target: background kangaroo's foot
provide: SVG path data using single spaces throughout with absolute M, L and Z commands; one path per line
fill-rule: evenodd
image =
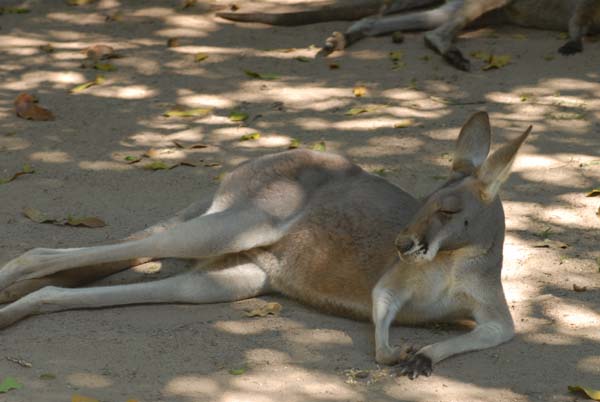
M 577 53 L 582 52 L 583 48 L 582 41 L 580 40 L 570 40 L 563 45 L 563 46 L 558 49 L 558 52 L 564 55 L 572 55 Z

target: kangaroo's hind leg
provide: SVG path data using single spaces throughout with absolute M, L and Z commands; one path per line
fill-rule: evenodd
M 583 38 L 587 33 L 594 18 L 600 9 L 600 0 L 579 0 L 574 12 L 569 21 L 569 40 L 561 47 L 557 50 L 564 55 L 571 55 L 583 51 Z
M 205 272 L 198 269 L 161 280 L 136 284 L 82 288 L 64 288 L 49 286 L 34 292 L 0 309 L 0 329 L 31 315 L 81 308 L 93 308 L 134 304 L 157 303 L 214 303 L 240 300 L 264 294 L 271 290 L 266 273 L 254 263 L 243 261 L 224 269 Z
M 444 57 L 447 62 L 456 68 L 465 71 L 470 71 L 470 61 L 464 57 L 461 52 L 453 43 L 456 37 L 462 29 L 482 16 L 486 13 L 506 6 L 511 0 L 465 0 L 454 2 L 457 7 L 454 8 L 450 17 L 442 24 L 432 31 L 425 33 L 425 41 L 426 45 Z
M 354 43 L 366 37 L 382 35 L 398 31 L 404 31 L 427 30 L 435 28 L 445 22 L 450 16 L 455 6 L 453 2 L 434 9 L 389 15 L 387 14 L 398 13 L 415 7 L 413 2 L 396 1 L 390 5 L 388 9 L 383 10 L 383 16 L 379 15 L 375 15 L 364 18 L 354 23 L 343 33 L 339 32 L 335 32 L 327 39 L 323 48 L 325 52 L 331 52 L 337 50 L 342 50 Z M 433 0 L 427 0 L 422 2 L 421 7 L 438 2 Z
M 177 258 L 206 259 L 272 244 L 285 234 L 286 224 L 275 221 L 269 214 L 257 208 L 247 208 L 243 209 L 232 209 L 201 216 L 179 224 L 167 230 L 153 234 L 143 239 L 112 245 L 67 249 L 34 249 L 7 263 L 0 271 L 0 290 L 22 280 L 42 277 L 69 269 L 144 257 L 155 258 Z
M 50 275 L 37 278 L 24 280 L 17 282 L 0 292 L 0 304 L 16 300 L 21 297 L 45 286 L 52 286 L 69 287 L 85 285 L 126 269 L 149 261 L 152 258 L 136 258 L 127 260 L 111 262 L 92 266 L 88 266 L 83 269 L 71 269 L 55 273 Z M 123 242 L 142 239 L 154 234 L 164 231 L 176 225 L 202 215 L 210 207 L 211 197 L 193 203 L 189 206 L 179 212 L 169 219 L 158 223 L 125 238 Z

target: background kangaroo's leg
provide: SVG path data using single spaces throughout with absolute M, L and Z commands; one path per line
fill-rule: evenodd
M 249 262 L 232 267 L 216 271 L 203 272 L 197 269 L 183 274 L 152 282 L 123 285 L 69 289 L 49 286 L 34 292 L 0 309 L 0 329 L 30 315 L 80 308 L 93 308 L 132 304 L 155 303 L 214 303 L 241 300 L 269 292 L 270 288 L 266 273 L 253 263 Z
M 404 12 L 416 9 L 422 9 L 430 6 L 442 4 L 444 0 L 394 0 L 384 6 L 381 14 L 385 15 L 397 13 Z
M 388 34 L 397 31 L 428 30 L 438 27 L 449 19 L 456 7 L 456 2 L 450 2 L 440 7 L 433 9 L 402 14 L 382 16 L 376 15 L 364 18 L 351 25 L 343 34 L 339 32 L 334 32 L 326 41 L 324 49 L 328 51 L 341 50 L 347 47 L 351 44 L 366 37 Z
M 463 0 L 454 4 L 460 7 L 455 7 L 447 21 L 432 31 L 426 33 L 424 38 L 427 46 L 438 53 L 443 56 L 448 63 L 457 68 L 464 71 L 469 71 L 470 67 L 470 63 L 453 43 L 455 38 L 466 26 L 479 18 L 484 14 L 493 10 L 501 8 L 508 4 L 511 0 Z
M 595 15 L 600 8 L 600 0 L 579 0 L 574 12 L 569 21 L 569 39 L 558 51 L 564 55 L 571 55 L 583 51 L 583 38 L 589 29 Z
M 16 300 L 29 293 L 46 286 L 57 286 L 66 287 L 79 286 L 87 284 L 134 266 L 150 261 L 152 258 L 135 258 L 132 259 L 88 266 L 83 269 L 79 268 L 67 270 L 39 278 L 23 280 L 16 283 L 1 291 L 0 292 L 0 304 Z M 142 239 L 154 234 L 167 230 L 182 222 L 190 220 L 203 214 L 208 208 L 212 200 L 212 196 L 193 203 L 188 207 L 182 210 L 170 219 L 156 224 L 127 237 L 122 242 Z
M 7 263 L 0 271 L 0 289 L 4 289 L 16 282 L 27 279 L 36 278 L 73 268 L 134 259 L 142 257 L 159 258 L 171 257 L 178 258 L 209 258 L 271 244 L 279 239 L 285 232 L 285 226 L 276 224 L 269 215 L 260 210 L 249 208 L 242 210 L 230 210 L 202 216 L 179 224 L 167 230 L 153 234 L 143 239 L 114 245 L 66 249 L 34 249 Z

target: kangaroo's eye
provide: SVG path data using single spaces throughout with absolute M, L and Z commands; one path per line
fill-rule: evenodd
M 452 210 L 446 209 L 443 209 L 439 210 L 439 212 L 444 215 L 452 215 L 456 214 L 460 212 L 460 210 Z

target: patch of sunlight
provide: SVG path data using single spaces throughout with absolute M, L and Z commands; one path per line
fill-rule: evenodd
M 53 21 L 75 25 L 81 25 L 106 24 L 106 17 L 99 13 L 95 13 L 89 11 L 85 13 L 70 13 L 54 12 L 46 14 L 46 18 Z
M 36 52 L 38 50 L 37 47 L 41 45 L 48 43 L 41 40 L 29 38 L 24 36 L 0 35 L 0 47 L 5 53 L 11 49 L 16 49 L 20 48 L 29 47 L 35 48 Z
M 406 381 L 391 381 L 383 383 L 383 391 L 389 396 L 390 400 L 397 400 L 419 402 L 427 402 L 443 400 L 448 401 L 509 401 L 514 402 L 529 401 L 528 397 L 522 396 L 508 388 L 496 387 L 487 387 L 473 383 L 465 382 L 449 377 L 444 377 L 438 373 L 427 379 L 427 386 L 419 386 L 407 387 Z
M 580 227 L 584 227 L 580 212 L 572 207 L 566 207 L 551 205 L 546 205 L 538 212 L 541 219 L 549 224 L 555 223 L 554 224 L 562 226 L 566 225 L 571 228 Z
M 565 164 L 570 159 L 558 154 L 551 155 L 553 156 L 529 154 L 525 151 L 526 144 L 522 149 L 514 162 L 512 169 L 513 172 L 527 172 L 533 170 L 538 170 L 554 168 Z
M 584 357 L 579 361 L 577 365 L 577 369 L 583 371 L 595 374 L 600 376 L 600 356 L 596 355 L 594 356 L 590 356 Z
M 331 124 L 330 123 L 330 127 L 341 130 L 348 131 L 359 131 L 381 129 L 385 128 L 392 129 L 394 125 L 397 120 L 396 118 L 388 118 L 380 116 L 375 116 L 371 118 L 363 118 L 349 117 L 347 120 Z
M 264 395 L 258 394 L 257 395 L 256 391 L 249 393 L 244 393 L 237 391 L 227 391 L 223 393 L 220 399 L 215 399 L 214 402 L 247 402 L 251 401 L 254 402 L 273 402 L 281 400 L 281 395 L 273 395 L 273 397 L 268 397 Z M 286 392 L 286 402 L 291 401 L 287 398 L 288 394 Z
M 263 332 L 271 330 L 271 326 L 270 323 L 265 323 L 269 320 L 256 320 L 252 323 L 255 325 L 249 325 L 247 319 L 245 319 L 243 312 L 239 312 L 241 320 L 231 321 L 218 321 L 212 325 L 212 327 L 224 332 L 232 334 L 241 335 L 248 335 L 259 334 Z
M 27 140 L 17 137 L 12 137 L 0 136 L 0 150 L 9 151 L 16 151 L 25 149 L 31 146 L 31 142 Z M 9 117 L 2 114 L 0 118 L 4 118 Z M 15 113 L 13 112 L 11 116 Z
M 10 90 L 16 90 L 20 91 L 38 87 L 41 83 L 48 82 L 67 85 L 74 85 L 77 83 L 84 82 L 86 78 L 82 73 L 72 72 L 58 72 L 39 70 L 37 71 L 23 74 L 20 80 L 4 83 L 1 87 Z
M 150 146 L 154 147 L 159 146 L 166 146 L 173 143 L 162 134 L 153 132 L 143 132 L 134 135 L 130 137 L 133 142 L 134 146 Z M 122 145 L 126 146 L 130 146 L 132 145 L 125 142 L 122 142 Z
M 130 99 L 143 99 L 153 97 L 157 95 L 158 91 L 143 85 L 131 85 L 123 87 L 117 86 L 111 86 L 99 85 L 94 88 L 94 96 L 109 98 Z
M 600 314 L 581 304 L 577 305 L 571 304 L 562 299 L 561 302 L 548 305 L 549 307 L 547 314 L 553 317 L 556 321 L 556 322 L 565 326 L 571 326 L 579 329 L 584 328 L 598 328 L 600 323 Z
M 331 128 L 331 121 L 321 118 L 311 117 L 313 118 L 298 118 L 294 119 L 293 123 L 298 126 L 306 130 L 326 130 Z
M 558 90 L 596 90 L 600 89 L 599 85 L 597 83 L 589 81 L 567 78 L 551 78 L 551 79 L 540 80 L 540 86 L 551 89 Z
M 536 333 L 522 334 L 524 341 L 531 343 L 543 344 L 545 345 L 562 346 L 571 345 L 579 343 L 578 339 L 571 336 L 559 335 L 555 332 L 545 333 L 541 333 Z
M 246 360 L 258 362 L 268 362 L 268 364 L 282 364 L 289 363 L 291 359 L 288 353 L 283 352 L 271 349 L 263 348 L 255 348 L 245 352 Z
M 181 131 L 168 135 L 169 140 L 180 140 L 188 142 L 202 140 L 205 136 L 200 132 L 203 131 L 199 128 L 192 128 Z
M 233 107 L 234 103 L 229 99 L 225 97 L 220 95 L 200 94 L 195 93 L 188 89 L 178 89 L 177 91 L 178 103 L 187 105 L 191 107 L 203 107 L 226 108 Z
M 78 165 L 82 170 L 103 171 L 108 170 L 115 171 L 124 171 L 133 168 L 129 165 L 121 162 L 107 161 L 81 161 Z
M 179 395 L 191 397 L 197 397 L 200 395 L 210 396 L 210 400 L 215 400 L 216 394 L 220 392 L 220 387 L 216 380 L 205 377 L 195 376 L 191 376 L 178 376 L 171 380 L 165 385 L 164 390 L 167 394 L 175 395 Z
M 49 163 L 66 163 L 72 160 L 70 156 L 66 153 L 61 151 L 47 151 L 43 152 L 35 152 L 30 155 L 30 160 L 37 161 Z
M 77 42 L 82 39 L 82 33 L 78 31 L 69 31 L 49 30 L 45 32 L 47 32 L 47 36 L 51 37 L 55 40 L 60 40 L 70 42 L 72 42 L 70 46 L 84 48 L 90 45 L 87 43 Z M 42 42 L 43 45 L 47 42 Z
M 119 60 L 119 67 L 124 67 L 126 66 L 135 69 L 136 72 L 143 75 L 153 75 L 160 74 L 161 72 L 162 65 L 159 61 L 153 60 L 148 57 L 142 57 L 128 56 L 124 58 Z
M 295 86 L 291 86 L 278 82 L 273 81 L 251 80 L 243 83 L 241 91 L 226 94 L 229 98 L 254 102 L 264 102 L 268 99 L 272 101 L 283 101 L 286 105 L 300 108 L 306 110 L 314 110 L 321 111 L 326 110 L 338 104 L 344 100 L 335 100 L 335 98 L 351 97 L 351 91 L 347 88 L 327 88 L 307 85 Z M 268 82 L 269 90 L 261 90 L 261 86 L 265 85 Z
M 161 19 L 175 14 L 175 9 L 171 7 L 145 7 L 147 8 L 142 8 L 131 12 L 130 16 L 141 17 L 147 17 Z
M 76 387 L 93 388 L 95 389 L 100 388 L 105 388 L 109 387 L 113 384 L 111 380 L 105 376 L 97 374 L 91 373 L 75 373 L 67 375 L 67 382 L 71 385 Z
M 256 140 L 240 141 L 239 146 L 250 148 L 279 148 L 284 147 L 289 145 L 291 140 L 288 136 L 274 134 L 270 134 L 260 133 L 261 137 Z M 251 134 L 255 132 L 255 130 L 251 130 L 245 134 Z
M 396 88 L 388 90 L 383 91 L 381 94 L 383 97 L 395 100 L 406 101 L 414 101 L 426 99 L 429 97 L 422 92 L 416 90 L 412 90 L 405 87 L 403 88 Z M 439 115 L 438 117 L 444 116 L 450 113 L 447 109 L 444 113 Z
M 273 367 L 266 365 L 231 379 L 231 385 L 240 390 L 230 394 L 230 398 L 225 395 L 221 401 L 253 401 L 256 394 L 256 383 L 260 384 L 263 391 L 261 396 L 268 399 L 272 394 L 274 402 L 282 400 L 281 395 L 285 393 L 284 401 L 342 401 L 355 400 L 360 396 L 356 391 L 342 382 L 341 377 L 318 371 L 310 371 L 297 366 Z
M 370 50 L 362 50 L 352 51 L 349 53 L 352 58 L 363 60 L 376 60 L 382 62 L 386 62 L 388 58 L 388 52 L 384 51 L 377 51 L 369 49 Z
M 308 345 L 316 343 L 322 345 L 326 344 L 335 345 L 352 345 L 353 343 L 351 337 L 346 332 L 337 330 L 327 329 L 311 329 L 305 330 L 295 331 L 286 335 L 286 341 Z

